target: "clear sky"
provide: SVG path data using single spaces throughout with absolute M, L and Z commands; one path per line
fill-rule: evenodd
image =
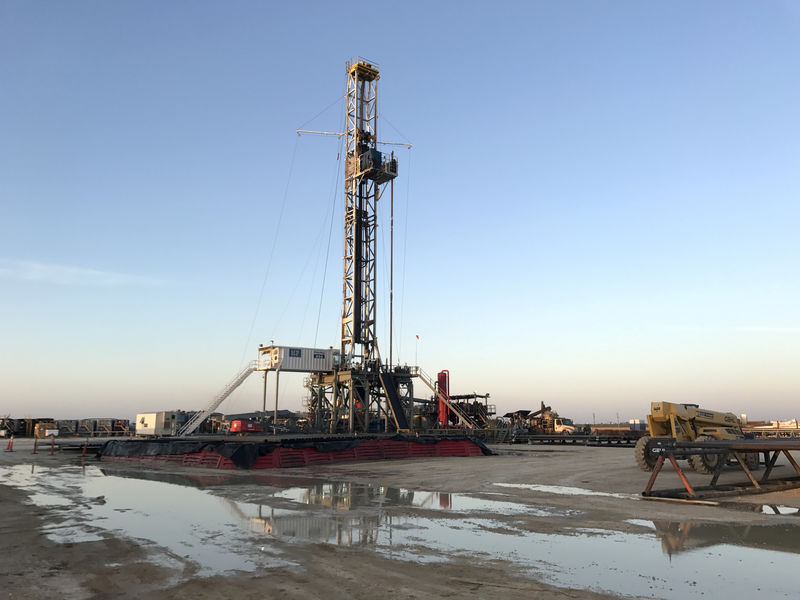
M 204 407 L 254 354 L 259 343 L 338 347 L 342 267 L 342 187 L 337 138 L 296 136 L 295 128 L 342 130 L 345 63 L 358 54 L 381 64 L 379 134 L 384 141 L 413 142 L 413 150 L 397 147 L 401 174 L 396 183 L 395 358 L 433 373 L 449 368 L 454 393 L 489 392 L 501 412 L 546 404 L 579 421 L 644 418 L 653 399 L 690 402 L 760 418 L 800 418 L 800 205 L 800 5 L 794 2 L 681 1 L 421 2 L 38 2 L 5 0 L 0 9 L 0 413 L 14 416 L 125 417 L 144 411 Z M 379 344 L 388 356 L 388 194 L 381 203 Z M 221 409 L 233 412 L 260 408 L 262 384 L 255 375 Z M 299 409 L 303 378 L 283 377 L 281 406 Z

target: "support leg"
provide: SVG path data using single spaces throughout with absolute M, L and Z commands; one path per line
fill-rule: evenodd
M 669 454 L 668 457 L 673 466 L 682 482 L 690 497 L 695 497 L 695 493 L 693 489 L 686 478 L 684 474 L 673 455 Z
M 664 461 L 664 455 L 659 455 L 650 478 L 644 491 L 643 495 L 647 496 L 650 492 L 659 473 L 663 465 Z
M 752 473 L 746 464 L 744 457 L 741 452 L 735 451 L 734 450 L 733 454 L 742 469 L 755 488 L 760 488 L 760 486 L 756 480 Z
M 775 450 L 773 453 L 771 458 L 769 458 L 769 451 L 765 451 L 765 460 L 766 468 L 765 472 L 762 477 L 762 482 L 766 482 L 773 469 L 780 454 L 780 451 Z
M 724 467 L 727 462 L 728 455 L 723 453 L 720 457 L 714 470 L 712 480 L 711 478 L 710 486 L 714 487 L 717 483 L 719 477 Z
M 788 450 L 783 450 L 783 452 L 786 457 L 791 464 L 795 470 L 800 476 L 800 467 Z

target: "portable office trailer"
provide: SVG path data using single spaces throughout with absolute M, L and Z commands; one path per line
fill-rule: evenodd
M 176 434 L 180 427 L 188 421 L 190 415 L 183 411 L 163 411 L 151 413 L 140 413 L 136 415 L 136 436 L 164 436 Z
M 288 372 L 325 372 L 332 371 L 339 363 L 340 350 L 331 349 L 319 349 L 300 347 L 276 346 L 261 348 L 262 355 L 264 353 L 267 363 L 267 367 L 272 370 L 278 370 Z

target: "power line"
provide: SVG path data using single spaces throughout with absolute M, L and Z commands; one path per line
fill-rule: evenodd
M 296 139 L 290 162 L 288 174 L 282 202 L 276 226 L 271 249 L 268 258 L 267 265 L 264 277 L 262 281 L 257 304 L 249 330 L 240 361 L 240 365 L 245 360 L 256 321 L 258 317 L 263 298 L 264 291 L 271 267 L 284 212 L 288 196 L 289 187 L 293 170 L 299 139 Z

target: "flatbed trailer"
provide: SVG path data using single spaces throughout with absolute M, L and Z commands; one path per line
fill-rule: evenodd
M 564 435 L 554 434 L 516 434 L 512 443 L 545 444 L 563 444 L 593 446 L 616 446 L 629 447 L 635 444 L 639 437 L 638 432 L 631 432 L 632 435 L 621 434 L 613 435 L 581 434 Z
M 767 428 L 757 428 L 743 427 L 743 432 L 747 435 L 757 439 L 790 439 L 800 436 L 800 428 L 777 427 Z

